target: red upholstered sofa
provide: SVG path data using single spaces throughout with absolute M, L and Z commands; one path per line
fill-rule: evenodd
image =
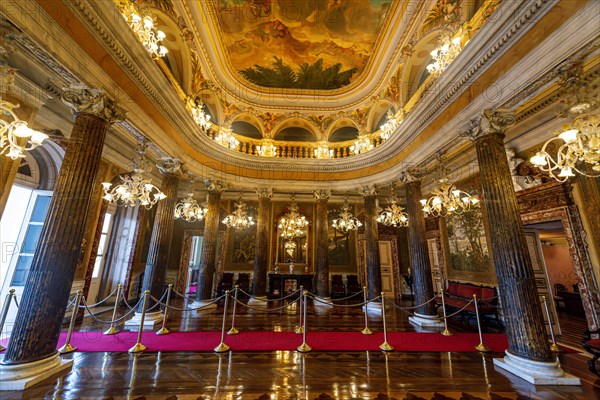
M 474 294 L 477 296 L 480 316 L 491 315 L 498 321 L 498 301 L 496 288 L 477 285 L 469 283 L 464 283 L 449 281 L 447 291 L 443 294 L 445 295 L 444 302 L 448 313 L 454 312 L 464 307 L 472 299 Z M 465 309 L 464 317 L 475 317 L 475 308 L 474 304 L 469 304 Z M 441 298 L 437 297 L 436 302 L 441 306 Z
M 596 368 L 595 362 L 600 358 L 600 338 L 593 339 L 590 335 L 596 335 L 596 336 L 600 335 L 600 330 L 590 331 L 586 329 L 585 336 L 582 342 L 583 347 L 591 354 L 594 355 L 592 359 L 588 361 L 589 369 L 598 375 L 600 374 Z

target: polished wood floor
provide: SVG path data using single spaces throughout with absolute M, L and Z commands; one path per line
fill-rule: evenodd
M 451 353 L 315 352 L 304 354 L 286 351 L 270 352 L 234 352 L 222 354 L 181 352 L 177 353 L 146 353 L 136 356 L 123 353 L 76 353 L 63 357 L 75 359 L 72 371 L 65 375 L 51 378 L 24 392 L 0 392 L 2 399 L 225 399 L 381 399 L 433 399 L 437 400 L 454 399 L 468 400 L 485 399 L 600 399 L 600 378 L 587 370 L 588 357 L 583 354 L 560 354 L 559 358 L 564 369 L 582 379 L 582 387 L 534 386 L 511 374 L 495 368 L 492 359 L 502 354 Z M 364 323 L 360 309 L 321 309 L 310 306 L 307 321 L 309 329 L 330 330 L 360 330 Z M 246 310 L 240 306 L 235 325 L 241 330 L 291 330 L 297 323 L 297 315 L 278 312 L 271 314 Z M 172 313 L 168 326 L 175 330 L 220 330 L 223 306 L 215 310 L 203 313 Z M 396 309 L 386 313 L 389 330 L 415 330 L 408 322 L 406 314 Z M 457 319 L 451 323 L 451 329 L 457 331 L 474 331 L 476 326 Z M 104 327 L 86 318 L 79 330 L 98 330 Z M 371 328 L 381 330 L 381 316 L 370 315 Z M 489 331 L 498 330 L 493 324 L 489 324 Z M 108 319 L 111 314 L 102 314 L 102 319 Z

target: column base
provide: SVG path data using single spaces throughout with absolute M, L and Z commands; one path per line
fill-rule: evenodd
M 415 315 L 408 318 L 409 322 L 423 328 L 444 328 L 445 326 L 443 320 L 437 316 L 432 316 L 415 313 Z
M 367 304 L 362 306 L 362 310 L 364 313 L 365 309 L 368 313 L 373 313 L 381 315 L 382 313 L 382 304 L 379 302 L 371 302 Z
M 550 362 L 541 362 L 528 359 L 514 355 L 506 351 L 506 356 L 503 358 L 497 358 L 493 359 L 493 363 L 499 368 L 503 369 L 535 385 L 581 385 L 580 379 L 572 375 L 566 373 L 562 370 L 558 361 Z
M 27 363 L 10 365 L 0 365 L 0 391 L 24 390 L 48 378 L 71 368 L 74 360 L 65 360 L 55 353 L 51 356 L 41 360 Z
M 315 298 L 313 302 L 314 307 L 320 307 L 331 308 L 333 307 L 333 303 L 331 299 L 331 297 L 323 297 L 315 296 Z
M 253 307 L 258 308 L 267 308 L 268 303 L 267 301 L 267 297 L 265 296 L 255 296 L 257 297 L 252 297 L 248 300 L 247 304 Z
M 188 308 L 192 308 L 197 309 L 195 308 L 204 307 L 195 311 L 199 312 L 205 312 L 213 310 L 217 308 L 217 304 L 216 303 L 210 304 L 214 301 L 211 299 L 207 299 L 209 300 L 197 300 L 188 305 Z
M 146 313 L 144 320 L 143 327 L 153 329 L 158 325 L 162 323 L 162 313 L 159 311 L 154 312 Z M 125 322 L 124 329 L 133 330 L 139 329 L 139 327 L 141 320 L 142 313 L 136 312 L 132 318 Z

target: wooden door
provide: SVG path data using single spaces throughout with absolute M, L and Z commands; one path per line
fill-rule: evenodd
M 392 246 L 391 241 L 379 241 L 380 259 L 381 276 L 382 286 L 382 290 L 385 294 L 387 299 L 392 299 L 395 297 L 394 286 L 393 265 L 392 250 Z

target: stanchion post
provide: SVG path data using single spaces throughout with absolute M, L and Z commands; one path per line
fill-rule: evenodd
M 309 352 L 313 349 L 306 343 L 306 336 L 307 330 L 306 325 L 307 303 L 307 291 L 303 289 L 303 333 L 302 331 L 303 337 L 303 343 L 299 346 L 297 347 L 297 351 L 302 353 L 307 352 Z
M 2 309 L 2 311 L 0 319 L 0 334 L 2 333 L 9 309 L 10 304 L 12 300 L 12 298 L 15 294 L 15 289 L 10 289 L 8 294 L 6 295 L 6 299 Z M 6 349 L 7 348 L 1 345 L 0 346 L 0 351 L 2 351 Z
M 441 294 L 441 298 L 443 314 L 445 328 L 443 332 L 442 330 L 442 335 L 447 336 L 451 336 L 454 334 L 448 329 L 447 316 L 445 306 L 445 297 L 444 293 L 445 289 L 443 288 L 442 287 Z
M 303 286 L 300 286 L 300 298 L 298 307 L 299 309 L 299 325 L 295 327 L 295 333 L 297 334 L 301 334 L 304 332 L 303 319 L 303 292 L 304 294 Z
M 60 354 L 64 354 L 72 352 L 76 350 L 77 348 L 73 346 L 70 342 L 76 319 L 79 308 L 81 301 L 83 290 L 78 290 L 76 295 L 76 299 L 74 304 L 69 327 L 68 330 L 65 344 L 61 348 L 57 349 Z
M 554 352 L 559 352 L 561 351 L 559 347 L 556 342 L 550 314 L 547 302 L 547 300 L 546 296 L 542 296 L 543 301 L 547 318 L 552 341 L 552 345 L 550 347 L 551 351 Z
M 382 351 L 389 352 L 393 351 L 394 347 L 390 345 L 387 341 L 387 331 L 385 305 L 385 296 L 383 292 L 381 292 L 382 309 L 383 331 L 384 337 L 384 341 L 379 347 Z
M 111 324 L 109 328 L 105 331 L 102 333 L 105 335 L 111 335 L 115 334 L 119 332 L 119 330 L 115 328 L 115 324 L 114 322 L 116 318 L 116 315 L 120 298 L 121 293 L 123 286 L 122 284 L 118 284 L 116 296 L 111 320 Z
M 365 326 L 363 330 L 361 332 L 362 334 L 369 335 L 373 334 L 373 331 L 369 328 L 368 323 L 368 309 L 367 294 L 367 290 L 366 286 L 363 286 L 362 291 L 363 291 L 364 315 Z
M 235 327 L 236 311 L 237 306 L 238 294 L 239 285 L 235 285 L 234 290 L 234 300 L 232 314 L 232 318 L 231 327 L 229 331 L 226 333 L 229 335 L 234 335 L 239 333 L 238 329 Z
M 214 348 L 214 352 L 219 353 L 225 352 L 229 350 L 230 348 L 231 347 L 224 343 L 225 329 L 226 320 L 228 304 L 228 299 L 231 291 L 227 290 L 225 292 L 225 298 L 223 316 L 222 320 L 221 339 L 220 343 Z
M 172 291 L 172 284 L 168 284 L 167 292 L 165 304 L 164 308 L 162 325 L 160 329 L 156 332 L 156 335 L 165 335 L 170 333 L 170 331 L 166 326 L 167 319 L 170 300 L 171 295 Z
M 480 341 L 480 342 L 476 347 L 475 345 L 475 349 L 481 352 L 490 352 L 491 350 L 490 348 L 483 343 L 483 337 L 481 325 L 479 312 L 478 308 L 478 304 L 477 295 L 473 293 L 473 300 L 474 306 L 476 313 L 477 323 Z
M 142 352 L 147 348 L 141 342 L 142 335 L 144 324 L 147 303 L 151 292 L 147 289 L 144 293 L 144 297 L 142 307 L 142 314 L 140 319 L 140 323 L 138 331 L 137 340 L 136 344 L 127 351 L 134 354 Z

